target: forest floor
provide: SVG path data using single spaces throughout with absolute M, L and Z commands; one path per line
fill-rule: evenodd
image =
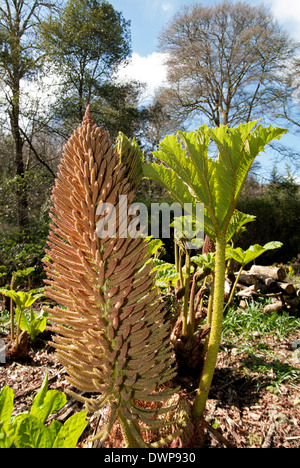
M 248 349 L 243 351 L 242 341 L 230 343 L 226 338 L 222 343 L 207 407 L 206 419 L 214 430 L 237 448 L 300 448 L 300 429 L 299 425 L 300 407 L 300 350 L 295 349 L 295 342 L 299 337 L 299 329 L 291 332 L 284 338 L 253 333 L 252 339 L 256 351 L 252 354 Z M 33 399 L 38 391 L 47 372 L 49 379 L 49 388 L 64 391 L 69 387 L 64 369 L 56 360 L 54 351 L 47 341 L 52 338 L 49 332 L 44 332 L 30 348 L 27 357 L 17 361 L 9 361 L 0 366 L 0 390 L 5 386 L 10 386 L 15 392 L 15 405 L 14 414 L 29 410 Z M 99 415 L 95 415 L 89 418 L 89 423 L 81 438 L 78 446 L 84 448 L 91 447 L 86 439 L 95 433 Z M 81 404 L 69 397 L 67 406 L 62 409 L 57 418 L 61 421 L 83 408 Z M 206 430 L 204 448 L 222 448 L 226 446 L 211 431 Z M 187 377 L 182 383 L 189 398 L 193 397 L 197 384 Z M 113 447 L 122 447 L 119 431 L 115 429 Z M 0 339 L 8 342 L 8 335 L 0 331 Z

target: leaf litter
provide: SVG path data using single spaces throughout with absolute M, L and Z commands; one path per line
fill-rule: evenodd
M 268 373 L 262 371 L 258 364 L 259 356 L 250 356 L 245 352 L 239 352 L 236 347 L 221 349 L 219 356 L 211 390 L 207 404 L 206 414 L 207 428 L 203 448 L 225 448 L 224 440 L 238 448 L 300 448 L 299 418 L 300 414 L 300 384 L 287 379 L 274 386 L 274 376 L 275 370 L 270 360 Z M 0 366 L 0 390 L 5 386 L 10 386 L 15 394 L 14 415 L 28 410 L 47 373 L 49 378 L 49 388 L 64 391 L 68 388 L 74 390 L 67 381 L 64 369 L 55 358 L 54 350 L 49 344 L 51 336 L 47 330 L 30 347 L 26 357 L 17 361 L 8 361 Z M 295 351 L 291 345 L 297 337 L 296 332 L 294 337 L 289 336 L 286 340 L 276 341 L 275 336 L 264 337 L 264 344 L 276 349 L 278 358 L 275 364 L 300 370 L 299 360 L 295 360 Z M 91 447 L 88 438 L 94 435 L 107 418 L 109 409 L 105 407 L 102 412 L 88 417 L 89 423 L 79 442 L 78 447 L 85 448 Z M 68 397 L 68 404 L 54 417 L 63 422 L 71 415 L 82 410 L 82 404 Z M 105 447 L 123 448 L 122 434 L 117 425 L 112 430 Z M 180 383 L 189 397 L 193 398 L 198 382 L 186 376 Z M 9 337 L 0 331 L 0 339 L 8 343 Z

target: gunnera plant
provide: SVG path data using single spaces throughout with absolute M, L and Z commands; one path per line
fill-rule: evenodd
M 53 191 L 51 214 L 52 222 L 48 243 L 51 249 L 47 251 L 50 259 L 46 264 L 47 280 L 46 294 L 58 304 L 51 312 L 53 318 L 54 344 L 58 359 L 64 366 L 68 375 L 68 381 L 76 388 L 93 396 L 87 398 L 71 392 L 73 396 L 85 403 L 90 412 L 98 411 L 103 405 L 110 404 L 111 412 L 109 422 L 97 435 L 102 441 L 106 439 L 115 421 L 119 420 L 127 447 L 148 447 L 143 436 L 144 432 L 153 429 L 157 430 L 157 440 L 152 446 L 163 446 L 182 432 L 189 420 L 187 407 L 174 396 L 175 389 L 168 384 L 176 372 L 169 336 L 169 324 L 165 322 L 162 306 L 147 260 L 147 241 L 142 238 L 119 237 L 121 227 L 118 220 L 120 209 L 119 197 L 126 194 L 129 205 L 133 199 L 137 178 L 143 176 L 137 159 L 141 157 L 141 152 L 134 143 L 121 136 L 115 147 L 110 139 L 109 133 L 94 123 L 87 108 L 82 125 L 75 131 L 66 144 Z M 111 203 L 116 209 L 117 216 L 115 236 L 100 238 L 97 233 L 98 223 L 101 219 L 98 208 L 102 203 Z M 119 155 L 122 148 L 128 154 Z M 127 227 L 132 219 L 127 215 Z

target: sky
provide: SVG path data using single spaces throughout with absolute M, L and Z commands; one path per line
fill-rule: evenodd
M 158 41 L 158 37 L 162 30 L 178 11 L 185 5 L 192 5 L 196 3 L 200 3 L 204 6 L 212 6 L 220 2 L 216 0 L 203 0 L 198 2 L 195 0 L 109 0 L 115 9 L 122 12 L 125 19 L 131 21 L 131 28 L 133 48 L 133 52 L 145 57 L 157 51 Z M 275 17 L 291 34 L 296 39 L 300 41 L 300 0 L 247 0 L 247 4 L 258 5 L 263 4 L 270 7 Z
M 191 5 L 196 3 L 200 3 L 204 6 L 212 6 L 220 2 L 217 0 L 170 0 L 110 0 L 110 2 L 117 11 L 121 11 L 125 19 L 131 21 L 132 55 L 131 62 L 126 67 L 119 70 L 119 79 L 134 79 L 148 84 L 142 98 L 144 104 L 150 103 L 156 88 L 163 84 L 166 79 L 166 69 L 164 65 L 164 55 L 158 51 L 159 36 L 162 31 L 180 10 L 184 5 Z M 254 5 L 259 5 L 264 4 L 270 8 L 276 20 L 290 33 L 291 37 L 300 42 L 300 0 L 246 0 L 248 4 Z M 285 144 L 289 143 L 295 148 L 300 147 L 300 137 L 294 137 L 290 135 L 281 139 Z M 273 162 L 268 162 L 266 171 L 268 172 Z M 285 163 L 284 170 L 279 164 L 278 171 L 285 171 Z M 300 173 L 295 173 L 299 181 L 300 183 Z
M 191 5 L 195 3 L 200 3 L 204 6 L 211 6 L 220 2 L 216 0 L 203 0 L 198 2 L 195 0 L 110 0 L 110 2 L 116 10 L 121 11 L 125 19 L 131 21 L 132 51 L 132 63 L 122 73 L 127 76 L 131 76 L 134 74 L 136 79 L 148 83 L 150 94 L 166 77 L 166 72 L 163 65 L 163 55 L 158 50 L 159 35 L 172 19 L 177 12 L 185 5 Z M 290 34 L 295 40 L 300 41 L 300 0 L 247 0 L 247 3 L 254 5 L 259 5 L 263 4 L 270 7 L 273 14 L 277 20 Z

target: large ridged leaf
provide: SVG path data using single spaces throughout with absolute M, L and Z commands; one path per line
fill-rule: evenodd
M 154 153 L 155 158 L 162 164 L 150 163 L 144 165 L 144 176 L 153 179 L 165 187 L 175 201 L 181 203 L 200 202 L 205 205 L 207 212 L 206 221 L 209 221 L 208 227 L 213 226 L 215 232 L 226 231 L 244 183 L 255 157 L 259 154 L 268 143 L 286 133 L 286 129 L 268 127 L 264 128 L 259 125 L 255 128 L 257 121 L 242 124 L 236 128 L 232 129 L 222 125 L 217 128 L 212 129 L 205 125 L 192 132 L 179 132 L 175 135 L 169 135 L 160 143 L 160 150 Z M 218 157 L 214 160 L 209 154 L 209 144 L 213 140 L 219 152 Z
M 45 268 L 48 276 L 46 294 L 60 305 L 52 310 L 54 325 L 53 330 L 57 332 L 54 340 L 58 358 L 67 371 L 69 382 L 81 391 L 95 394 L 95 398 L 83 399 L 90 410 L 96 410 L 105 402 L 109 402 L 112 408 L 112 415 L 107 427 L 100 435 L 105 439 L 117 415 L 123 421 L 141 421 L 146 423 L 157 414 L 156 409 L 146 410 L 147 402 L 163 401 L 173 395 L 175 389 L 167 389 L 166 384 L 175 374 L 174 361 L 169 341 L 169 325 L 164 320 L 164 313 L 158 293 L 154 286 L 155 277 L 151 272 L 152 265 L 146 261 L 148 246 L 144 239 L 118 238 L 118 222 L 116 238 L 98 239 L 96 228 L 100 217 L 96 213 L 98 205 L 105 202 L 113 203 L 119 212 L 119 195 L 127 195 L 129 205 L 133 199 L 132 185 L 124 176 L 127 167 L 120 163 L 120 158 L 107 133 L 93 122 L 87 113 L 82 125 L 71 137 L 66 145 L 53 192 L 52 221 L 48 253 L 51 259 Z M 137 428 L 133 423 L 131 429 L 139 440 Z
M 246 228 L 245 229 L 245 224 L 252 222 L 254 222 L 256 218 L 256 216 L 251 215 L 243 213 L 237 210 L 235 210 L 231 218 L 227 231 L 226 242 L 233 241 L 231 242 L 235 243 L 242 233 L 245 232 Z
M 153 154 L 161 164 L 153 163 L 144 165 L 144 175 L 156 181 L 164 186 L 173 198 L 183 206 L 192 197 L 195 203 L 199 202 L 205 204 L 205 231 L 210 238 L 216 241 L 214 291 L 213 309 L 211 320 L 211 328 L 208 343 L 206 356 L 200 381 L 192 412 L 195 419 L 199 421 L 203 413 L 212 381 L 221 339 L 224 301 L 224 290 L 226 241 L 233 237 L 234 233 L 228 229 L 241 191 L 253 161 L 269 142 L 285 133 L 285 129 L 256 126 L 257 122 L 250 122 L 233 129 L 223 125 L 212 130 L 205 125 L 192 132 L 179 132 L 175 135 L 168 135 L 160 145 L 160 150 Z M 235 219 L 233 223 L 241 230 L 246 219 Z M 216 148 L 219 155 L 214 159 L 213 153 Z M 209 145 L 213 141 L 212 150 Z
M 272 241 L 262 246 L 258 244 L 252 245 L 246 250 L 241 249 L 243 248 L 233 248 L 229 245 L 226 250 L 226 254 L 227 258 L 232 258 L 243 266 L 244 266 L 253 261 L 265 252 L 269 250 L 276 249 L 282 247 L 283 243 L 276 241 Z

